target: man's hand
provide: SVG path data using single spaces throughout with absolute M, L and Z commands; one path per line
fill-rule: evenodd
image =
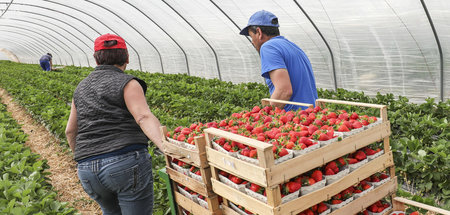
M 293 93 L 290 79 L 288 71 L 285 69 L 277 69 L 269 72 L 270 78 L 273 84 L 275 89 L 270 98 L 273 99 L 284 100 L 289 101 Z M 270 104 L 281 109 L 284 108 L 285 104 L 284 104 L 273 102 Z

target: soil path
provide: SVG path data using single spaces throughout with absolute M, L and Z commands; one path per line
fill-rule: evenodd
M 40 154 L 42 159 L 46 159 L 50 168 L 47 170 L 52 174 L 48 176 L 51 180 L 50 182 L 58 193 L 57 199 L 62 202 L 67 202 L 81 212 L 82 214 L 91 215 L 101 214 L 100 208 L 96 202 L 89 198 L 80 185 L 76 169 L 76 162 L 72 159 L 72 154 L 64 150 L 62 146 L 60 146 L 60 141 L 55 137 L 40 123 L 34 120 L 28 112 L 23 107 L 16 103 L 13 99 L 5 90 L 0 88 L 0 97 L 2 98 L 2 102 L 7 106 L 7 110 L 11 113 L 13 118 L 22 126 L 22 130 L 28 135 L 28 139 L 25 144 L 27 146 L 35 153 Z

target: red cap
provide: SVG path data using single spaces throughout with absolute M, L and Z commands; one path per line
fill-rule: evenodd
M 97 51 L 107 49 L 127 49 L 124 39 L 119 36 L 111 34 L 108 33 L 100 36 L 95 40 L 94 47 L 94 51 Z M 109 47 L 105 47 L 104 44 L 105 41 L 115 41 L 113 40 L 117 41 L 117 44 Z

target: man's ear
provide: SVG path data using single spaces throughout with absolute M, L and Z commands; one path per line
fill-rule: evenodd
M 259 37 L 257 38 L 261 40 L 263 36 L 261 28 L 257 27 L 256 29 L 256 33 L 260 35 L 257 36 Z

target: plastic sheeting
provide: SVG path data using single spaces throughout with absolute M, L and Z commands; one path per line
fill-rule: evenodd
M 215 78 L 236 83 L 245 82 L 262 82 L 259 55 L 252 45 L 249 38 L 239 35 L 240 29 L 246 26 L 249 17 L 255 12 L 262 9 L 270 11 L 278 16 L 281 34 L 301 47 L 311 59 L 318 87 L 332 89 L 336 87 L 365 92 L 371 96 L 379 92 L 405 96 L 419 102 L 428 97 L 450 99 L 450 56 L 450 2 L 446 0 L 413 1 L 407 0 L 203 0 L 182 1 L 178 0 L 112 0 L 108 1 L 92 0 L 0 0 L 0 48 L 4 48 L 17 55 L 22 62 L 37 63 L 40 56 L 48 52 L 53 54 L 55 64 L 83 66 L 96 66 L 93 57 L 93 42 L 100 34 L 111 33 L 120 35 L 127 41 L 130 57 L 129 69 L 137 69 L 147 72 L 182 73 L 209 78 Z M 442 55 L 426 12 L 426 7 L 437 34 Z

